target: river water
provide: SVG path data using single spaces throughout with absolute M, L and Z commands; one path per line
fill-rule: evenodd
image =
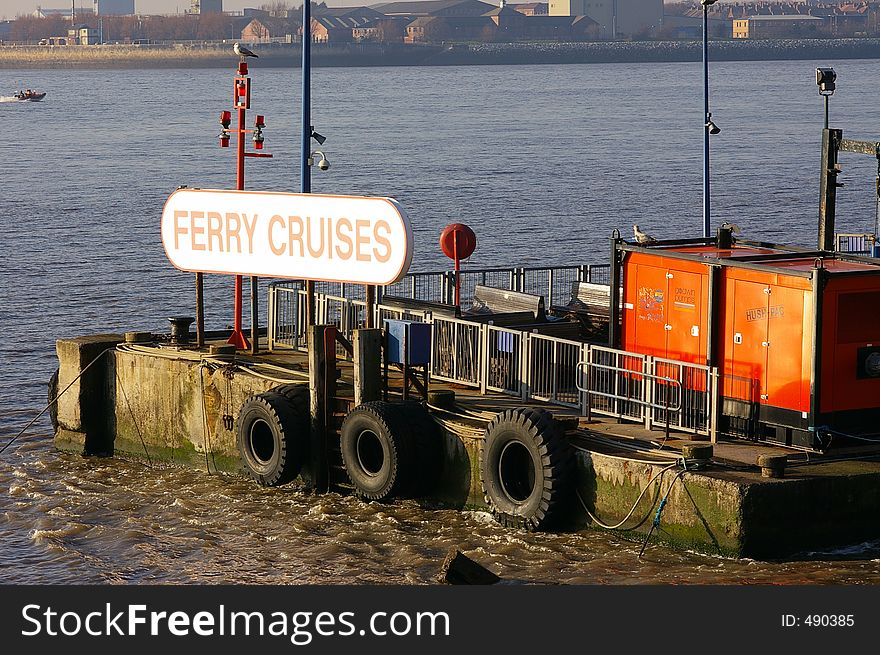
M 469 267 L 603 263 L 613 228 L 628 236 L 634 222 L 656 237 L 700 236 L 702 228 L 702 92 L 700 63 L 538 66 L 314 69 L 312 88 L 312 118 L 332 167 L 312 174 L 314 192 L 394 196 L 407 209 L 415 229 L 414 271 L 446 267 L 436 240 L 447 223 L 467 222 L 479 236 Z M 502 529 L 483 512 L 429 511 L 410 503 L 380 506 L 337 495 L 310 497 L 289 489 L 263 489 L 236 477 L 108 459 L 88 459 L 55 452 L 45 417 L 0 456 L 0 581 L 15 583 L 431 583 L 448 549 L 455 546 L 511 581 L 572 583 L 862 584 L 880 582 L 880 543 L 860 544 L 834 553 L 809 553 L 785 562 L 738 561 L 650 546 L 639 560 L 640 543 L 602 534 L 528 534 Z M 218 113 L 230 106 L 234 58 L 228 70 L 0 71 L 0 96 L 26 87 L 49 92 L 43 103 L 0 102 L 4 139 L 0 142 L 2 261 L 0 268 L 0 435 L 4 444 L 46 405 L 46 382 L 55 368 L 54 339 L 91 333 L 133 330 L 167 331 L 167 316 L 193 312 L 192 276 L 177 272 L 166 260 L 158 232 L 162 202 L 178 186 L 228 189 L 234 185 L 234 150 L 217 147 Z M 711 66 L 713 119 L 723 130 L 712 142 L 713 226 L 732 219 L 746 236 L 810 246 L 815 243 L 822 102 L 813 79 L 816 66 L 834 65 L 840 85 L 831 100 L 831 122 L 851 138 L 880 138 L 880 108 L 874 93 L 880 61 L 720 62 Z M 266 149 L 275 159 L 248 161 L 248 189 L 299 191 L 299 69 L 262 69 L 252 63 L 253 111 L 266 115 Z M 838 231 L 874 231 L 876 162 L 870 157 L 846 157 L 838 208 Z M 208 327 L 224 327 L 232 318 L 232 279 L 207 277 Z

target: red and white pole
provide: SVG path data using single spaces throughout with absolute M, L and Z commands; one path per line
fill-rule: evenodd
M 247 76 L 248 71 L 246 62 L 240 62 L 238 70 L 238 74 L 234 81 L 234 106 L 238 111 L 237 147 L 236 160 L 236 189 L 242 191 L 245 187 L 245 129 L 246 110 L 249 106 L 250 98 L 250 80 Z M 235 345 L 237 349 L 250 349 L 250 344 L 242 329 L 242 276 L 236 274 L 234 288 L 234 330 L 227 343 Z

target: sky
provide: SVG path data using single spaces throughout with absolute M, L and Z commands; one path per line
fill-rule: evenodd
M 17 15 L 32 13 L 38 6 L 46 8 L 70 8 L 70 0 L 0 0 L 0 17 L 13 18 Z M 135 0 L 135 8 L 138 13 L 144 14 L 183 13 L 190 5 L 190 0 Z M 223 4 L 224 10 L 240 10 L 246 7 L 257 7 L 271 0 L 224 0 Z M 374 4 L 380 0 L 330 0 L 327 6 L 361 6 L 367 4 Z M 92 7 L 92 0 L 76 0 L 76 6 Z M 301 5 L 301 0 L 288 0 L 288 6 Z

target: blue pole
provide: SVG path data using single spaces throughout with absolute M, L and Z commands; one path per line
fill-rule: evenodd
M 302 62 L 302 136 L 301 147 L 302 151 L 301 162 L 301 193 L 310 193 L 311 189 L 310 178 L 310 168 L 308 164 L 308 160 L 310 153 L 311 126 L 310 115 L 310 45 L 311 41 L 310 22 L 310 0 L 303 0 Z
M 707 5 L 703 5 L 703 41 L 702 46 L 704 101 L 704 137 L 703 160 L 703 238 L 709 238 L 710 234 L 710 191 L 709 168 L 709 122 L 710 118 L 709 107 L 708 64 L 707 29 Z

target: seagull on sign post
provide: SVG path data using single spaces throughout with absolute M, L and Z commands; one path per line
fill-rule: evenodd
M 656 241 L 653 237 L 642 231 L 637 224 L 633 224 L 633 232 L 636 240 L 638 244 L 645 245 L 650 244 Z
M 740 234 L 742 230 L 739 226 L 733 223 L 729 222 L 725 222 L 721 224 L 721 228 L 730 230 L 734 234 Z
M 242 62 L 247 57 L 254 57 L 258 58 L 258 55 L 253 52 L 236 41 L 233 46 L 233 49 L 236 55 L 240 56 Z

